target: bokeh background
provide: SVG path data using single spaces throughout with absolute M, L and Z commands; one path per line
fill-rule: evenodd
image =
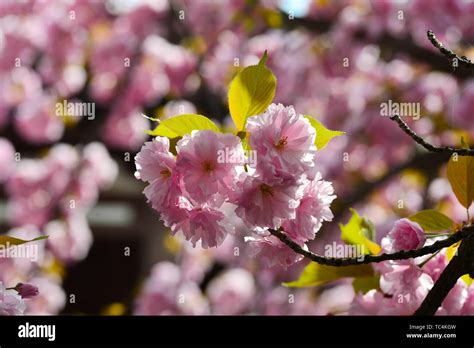
M 429 154 L 419 149 L 391 120 L 380 115 L 382 102 L 411 102 L 420 104 L 421 119 L 404 119 L 419 133 L 435 144 L 456 144 L 474 134 L 474 81 L 472 73 L 452 66 L 428 42 L 425 31 L 432 30 L 449 47 L 466 56 L 474 58 L 474 2 L 469 0 L 355 1 L 201 0 L 81 0 L 39 1 L 2 0 L 0 10 L 0 232 L 24 239 L 47 233 L 49 241 L 41 244 L 42 256 L 36 264 L 24 260 L 0 259 L 0 281 L 13 286 L 18 281 L 35 283 L 40 289 L 40 296 L 28 302 L 28 314 L 323 314 L 343 314 L 355 295 L 351 283 L 343 281 L 312 289 L 287 289 L 279 283 L 297 278 L 305 262 L 288 269 L 268 268 L 256 258 L 251 258 L 243 239 L 245 227 L 215 250 L 196 249 L 167 232 L 141 192 L 145 185 L 134 178 L 134 156 L 149 136 L 144 132 L 155 124 L 141 115 L 162 119 L 186 112 L 207 115 L 228 130 L 233 129 L 226 104 L 229 81 L 243 67 L 256 63 L 266 49 L 269 57 L 267 64 L 277 77 L 276 102 L 294 106 L 299 113 L 314 116 L 329 128 L 346 131 L 346 136 L 335 139 L 318 156 L 318 167 L 326 180 L 333 181 L 338 199 L 333 203 L 334 223 L 325 223 L 311 249 L 321 252 L 325 244 L 340 240 L 337 223 L 347 221 L 350 206 L 374 221 L 380 241 L 396 219 L 426 208 L 438 208 L 459 222 L 466 218 L 464 209 L 455 201 L 445 177 L 446 156 Z M 93 114 L 78 116 L 57 113 L 57 104 L 83 103 L 94 110 Z

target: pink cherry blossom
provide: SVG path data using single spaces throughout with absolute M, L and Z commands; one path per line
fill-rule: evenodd
M 429 275 L 433 280 L 435 283 L 439 278 L 439 277 L 447 265 L 448 261 L 445 250 L 443 250 L 431 258 L 423 267 L 423 272 Z
M 20 295 L 14 290 L 6 290 L 2 282 L 0 280 L 0 315 L 23 315 L 26 308 L 26 303 L 22 300 Z
M 135 305 L 135 313 L 140 315 L 177 314 L 177 308 L 175 295 L 181 279 L 181 272 L 178 266 L 168 261 L 158 263 L 154 266 L 149 277 L 145 283 L 141 293 Z
M 410 315 L 419 307 L 433 285 L 434 283 L 430 276 L 422 271 L 420 268 L 412 263 L 401 263 L 393 262 L 382 275 L 380 281 L 381 290 L 386 294 L 392 295 L 395 302 L 399 304 L 398 309 L 393 312 L 393 314 L 401 314 Z
M 296 209 L 302 194 L 300 186 L 277 183 L 269 183 L 257 176 L 244 174 L 239 183 L 236 214 L 250 227 L 271 228 L 279 228 L 283 219 L 294 219 L 296 216 Z
M 257 257 L 268 267 L 273 267 L 277 265 L 286 268 L 303 259 L 303 256 L 296 253 L 292 250 L 275 236 L 270 235 L 268 236 L 250 237 L 246 237 L 246 241 L 249 243 L 251 250 L 251 257 Z
M 305 174 L 309 179 L 313 179 L 315 175 L 315 165 L 314 158 L 316 150 L 314 143 L 316 135 L 316 131 L 304 117 L 296 112 L 292 106 L 285 107 L 281 104 L 271 104 L 263 114 L 253 116 L 248 118 L 246 128 L 250 135 L 250 145 L 258 154 L 258 165 L 265 167 L 264 172 L 269 178 L 272 173 L 275 177 L 285 180 L 298 179 L 301 175 Z
M 21 104 L 18 108 L 15 118 L 15 126 L 20 135 L 27 141 L 33 143 L 50 143 L 56 141 L 61 138 L 64 130 L 64 123 L 62 117 L 60 115 L 56 115 L 55 101 L 54 96 L 44 95 L 38 95 L 37 97 L 29 99 Z
M 208 130 L 201 131 L 193 131 L 192 135 L 186 135 L 177 143 L 177 169 L 180 173 L 186 190 L 192 198 L 198 202 L 203 202 L 209 199 L 211 195 L 218 193 L 226 195 L 232 190 L 238 174 L 243 173 L 243 161 L 244 155 L 242 145 L 239 138 L 231 134 L 223 134 Z M 226 152 L 234 155 L 232 156 L 225 156 Z M 232 158 L 237 159 L 234 161 L 227 160 Z
M 170 151 L 170 143 L 168 138 L 164 137 L 156 137 L 153 141 L 145 143 L 138 154 L 136 155 L 135 160 L 137 170 L 135 174 L 137 178 L 149 183 L 163 176 L 169 177 L 173 171 L 175 166 L 175 160 L 174 156 Z
M 64 262 L 69 263 L 84 259 L 87 255 L 92 244 L 93 238 L 92 233 L 86 219 L 86 217 L 79 213 L 68 216 L 65 221 L 55 220 L 49 221 L 44 228 L 45 234 L 49 235 L 47 242 L 48 247 L 58 259 Z
M 15 287 L 15 289 L 23 299 L 27 298 L 31 298 L 36 296 L 40 293 L 37 287 L 33 285 L 26 283 L 18 283 Z
M 173 234 L 180 233 L 195 246 L 198 241 L 200 241 L 203 248 L 215 247 L 221 245 L 228 233 L 232 232 L 232 227 L 227 221 L 224 213 L 217 207 L 207 203 L 205 203 L 199 206 L 193 207 L 188 211 L 187 218 L 179 222 L 172 227 Z
M 47 275 L 42 274 L 27 281 L 40 289 L 40 293 L 36 296 L 25 301 L 27 306 L 25 314 L 30 315 L 51 315 L 59 313 L 65 306 L 67 298 L 64 290 L 61 285 L 61 281 L 57 275 Z
M 408 219 L 404 218 L 396 221 L 394 226 L 387 236 L 389 244 L 388 248 L 392 251 L 408 250 L 415 249 L 419 248 L 423 246 L 426 240 L 426 236 L 424 231 L 419 224 Z
M 458 279 L 457 283 L 453 287 L 443 301 L 441 306 L 436 313 L 436 315 L 461 315 L 465 303 L 468 297 L 468 293 L 467 289 L 466 284 L 462 279 Z
M 16 163 L 15 158 L 15 149 L 8 140 L 4 138 L 0 138 L 0 183 L 3 183 L 9 176 L 13 171 Z
M 350 315 L 376 315 L 380 314 L 381 309 L 387 305 L 390 299 L 385 298 L 383 294 L 375 289 L 371 289 L 365 294 L 360 293 L 355 297 L 350 309 L 349 312 Z
M 114 182 L 118 174 L 118 167 L 116 162 L 111 157 L 105 146 L 99 142 L 93 142 L 88 144 L 83 148 L 82 155 L 82 171 L 85 172 L 85 171 L 89 172 L 88 176 L 97 184 L 98 188 L 103 189 L 109 188 Z
M 282 226 L 285 231 L 292 239 L 303 243 L 314 238 L 316 234 L 322 226 L 323 221 L 331 221 L 333 217 L 330 207 L 331 202 L 336 198 L 332 184 L 329 182 L 322 180 L 320 173 L 317 173 L 316 178 L 311 181 L 307 181 L 303 192 L 303 196 L 296 211 L 296 216 L 294 219 L 285 221 Z
M 213 313 L 219 315 L 237 315 L 242 314 L 249 309 L 254 299 L 256 291 L 254 279 L 249 271 L 239 268 L 235 268 L 226 271 L 214 279 L 210 282 L 207 291 Z
M 169 150 L 170 143 L 168 138 L 163 137 L 157 137 L 151 142 L 147 142 L 142 148 L 135 158 L 137 170 L 134 176 L 151 184 L 145 188 L 144 193 L 154 209 L 161 213 L 166 225 L 170 226 L 180 221 L 186 217 L 187 212 L 179 208 L 180 197 L 182 193 L 179 175 L 175 170 L 175 160 L 174 156 Z
M 468 289 L 467 293 L 467 297 L 462 309 L 462 315 L 474 315 L 474 286 L 470 286 Z

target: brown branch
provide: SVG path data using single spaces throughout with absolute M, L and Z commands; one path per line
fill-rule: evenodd
M 321 256 L 303 248 L 292 240 L 290 237 L 280 230 L 269 230 L 272 235 L 276 237 L 295 252 L 307 258 L 312 261 L 323 265 L 334 266 L 345 266 L 362 264 L 375 263 L 391 260 L 403 260 L 422 256 L 433 253 L 437 251 L 450 246 L 458 242 L 470 234 L 474 233 L 474 225 L 470 225 L 463 228 L 446 239 L 435 242 L 431 245 L 416 249 L 376 255 L 366 255 L 362 258 L 330 258 Z
M 474 156 L 474 149 L 457 148 L 450 146 L 435 146 L 427 142 L 413 131 L 400 117 L 399 115 L 395 115 L 390 117 L 391 120 L 395 121 L 404 132 L 408 135 L 417 143 L 423 147 L 427 150 L 431 152 L 442 153 L 452 153 L 450 154 L 456 153 L 462 156 Z
M 439 41 L 431 30 L 427 32 L 427 35 L 430 41 L 433 45 L 435 47 L 448 59 L 453 62 L 453 63 L 457 61 L 462 66 L 469 69 L 473 69 L 474 68 L 474 64 L 471 60 L 464 56 L 459 56 L 453 51 L 447 48 Z M 452 67 L 455 67 L 454 63 Z
M 472 273 L 474 269 L 474 253 L 471 251 L 474 250 L 474 234 L 472 234 L 462 241 L 457 254 L 453 258 L 444 270 L 420 306 L 413 315 L 422 316 L 434 315 L 442 304 L 444 300 L 456 283 L 460 277 L 466 274 Z

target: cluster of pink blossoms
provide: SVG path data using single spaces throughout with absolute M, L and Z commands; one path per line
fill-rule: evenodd
M 355 297 L 348 314 L 359 315 L 411 315 L 421 304 L 449 262 L 445 249 L 433 257 L 429 256 L 406 260 L 386 261 L 374 267 L 380 274 L 380 280 L 379 289 L 373 289 L 364 294 L 360 293 Z M 393 228 L 386 237 L 382 239 L 383 252 L 393 252 L 421 248 L 426 242 L 426 234 L 418 224 L 407 219 L 401 219 L 396 222 Z M 474 308 L 474 288 L 460 279 L 450 291 L 436 314 L 441 315 L 472 315 Z
M 159 212 L 164 223 L 174 234 L 180 233 L 195 246 L 199 241 L 203 248 L 215 247 L 221 244 L 229 233 L 234 234 L 235 218 L 239 218 L 256 236 L 247 238 L 264 257 L 269 255 L 268 262 L 288 266 L 301 258 L 269 233 L 268 229 L 282 228 L 293 240 L 301 245 L 314 238 L 323 221 L 330 221 L 333 217 L 329 206 L 335 198 L 332 184 L 323 180 L 316 169 L 315 156 L 317 150 L 315 144 L 316 132 L 307 119 L 296 113 L 293 107 L 271 104 L 264 113 L 248 118 L 246 126 L 250 146 L 258 161 L 249 161 L 239 136 L 206 130 L 193 131 L 191 135 L 185 135 L 176 145 L 176 157 L 171 152 L 169 139 L 160 136 L 144 145 L 136 157 L 137 178 L 149 183 L 144 192 L 153 208 Z

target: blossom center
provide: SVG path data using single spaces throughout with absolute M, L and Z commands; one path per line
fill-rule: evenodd
M 165 169 L 161 171 L 160 174 L 165 178 L 169 178 L 171 175 L 171 171 L 169 169 Z
M 286 136 L 282 136 L 284 137 L 281 137 L 277 144 L 274 146 L 278 149 L 281 149 L 287 145 L 288 143 L 288 137 Z
M 260 189 L 263 195 L 268 195 L 273 196 L 273 192 L 271 187 L 269 185 L 263 184 L 261 186 L 260 184 Z
M 203 166 L 203 170 L 208 173 L 214 170 L 214 166 L 210 161 L 206 161 L 201 165 Z

